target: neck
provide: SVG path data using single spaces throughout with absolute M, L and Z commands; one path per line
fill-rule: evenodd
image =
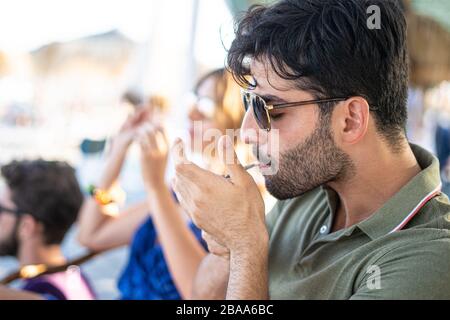
M 404 149 L 398 153 L 394 153 L 382 143 L 375 147 L 371 146 L 370 150 L 360 150 L 356 153 L 355 160 L 355 168 L 354 173 L 351 177 L 347 177 L 341 181 L 331 183 L 328 185 L 338 193 L 340 201 L 339 205 L 335 214 L 332 231 L 336 231 L 340 229 L 349 227 L 368 218 L 380 208 L 408 182 L 421 171 L 421 169 L 409 145 L 406 145 Z
M 60 245 L 51 245 L 43 246 L 45 245 L 27 244 L 23 244 L 19 250 L 18 255 L 18 259 L 21 266 L 39 264 L 44 264 L 48 266 L 57 266 L 62 265 L 67 262 L 62 253 Z

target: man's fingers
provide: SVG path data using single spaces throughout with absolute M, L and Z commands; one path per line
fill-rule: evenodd
M 171 149 L 171 153 L 176 167 L 181 164 L 185 164 L 189 163 L 185 154 L 184 145 L 183 141 L 179 138 L 177 138 L 174 143 Z
M 219 152 L 219 156 L 227 171 L 227 172 L 233 181 L 239 181 L 243 179 L 243 174 L 247 174 L 245 170 L 242 166 L 235 152 L 231 138 L 225 135 L 220 138 L 218 144 Z
M 179 202 L 181 206 L 190 217 L 192 219 L 193 210 L 195 206 L 191 192 L 193 188 L 189 181 L 182 177 L 175 176 L 171 182 L 171 186 L 176 195 Z
M 208 249 L 209 252 L 217 256 L 229 256 L 229 251 L 226 247 L 221 244 L 212 236 L 207 232 L 203 230 L 202 231 L 202 237 L 205 241 L 207 243 Z
M 177 138 L 174 143 L 171 149 L 171 153 L 174 161 L 176 173 L 178 175 L 182 175 L 188 178 L 195 180 L 196 176 L 200 178 L 206 176 L 214 175 L 208 171 L 201 168 L 195 164 L 188 160 L 185 151 L 185 147 L 183 141 L 179 138 Z

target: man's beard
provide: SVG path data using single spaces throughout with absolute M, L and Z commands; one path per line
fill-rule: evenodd
M 281 154 L 278 163 L 278 171 L 272 175 L 264 175 L 267 191 L 279 200 L 293 198 L 324 184 L 334 181 L 338 181 L 344 179 L 354 168 L 353 163 L 348 155 L 336 146 L 330 128 L 331 113 L 320 118 L 319 125 L 309 137 L 303 142 Z M 265 155 L 260 155 L 259 159 L 265 159 Z
M 17 235 L 19 223 L 19 219 L 18 218 L 13 229 L 9 237 L 8 237 L 0 243 L 0 256 L 8 256 L 17 257 L 18 250 L 19 246 L 18 235 Z

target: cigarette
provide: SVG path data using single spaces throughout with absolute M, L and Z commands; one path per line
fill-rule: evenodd
M 258 165 L 258 163 L 251 163 L 253 164 L 249 164 L 245 166 L 244 167 L 244 168 L 246 171 Z M 223 176 L 225 177 L 223 178 L 229 179 L 230 177 L 230 175 L 228 174 Z

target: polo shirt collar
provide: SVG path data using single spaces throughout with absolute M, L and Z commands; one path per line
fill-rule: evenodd
M 369 218 L 357 224 L 358 228 L 368 235 L 373 240 L 403 228 L 407 223 L 416 213 L 420 214 L 419 210 L 429 199 L 440 192 L 441 186 L 439 162 L 431 153 L 416 145 L 410 144 L 412 150 L 422 170 L 405 185 L 378 210 Z
M 373 240 L 388 234 L 404 227 L 408 222 L 427 200 L 439 192 L 441 187 L 439 163 L 437 159 L 429 152 L 422 148 L 414 144 L 410 144 L 412 150 L 422 170 L 414 177 L 369 218 L 350 227 L 342 234 L 350 235 L 357 227 L 366 234 Z M 330 230 L 332 226 L 333 216 L 335 213 L 339 202 L 339 198 L 336 192 L 332 189 L 326 186 L 322 186 L 327 198 L 327 204 L 330 212 L 325 223 L 326 227 Z

